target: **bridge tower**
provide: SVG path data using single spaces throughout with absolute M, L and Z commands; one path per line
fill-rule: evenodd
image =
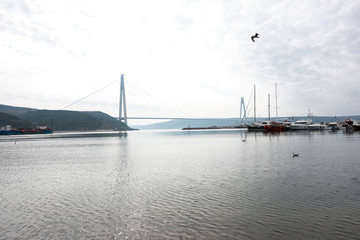
M 246 109 L 245 108 L 244 99 L 245 98 L 241 97 L 240 113 L 240 116 L 241 124 L 244 117 L 245 119 L 246 122 L 245 122 L 247 125 Z M 242 117 L 242 110 L 244 111 L 244 115 Z
M 121 74 L 120 92 L 120 96 L 119 111 L 119 119 L 120 121 L 124 120 L 124 123 L 127 124 L 127 113 L 126 108 L 125 91 L 124 78 L 124 74 Z M 124 110 L 124 117 L 123 115 L 123 111 L 121 110 Z

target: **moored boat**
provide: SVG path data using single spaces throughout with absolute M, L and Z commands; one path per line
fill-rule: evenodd
M 309 124 L 309 130 L 325 130 L 326 125 L 322 122 L 323 123 L 317 123 Z
M 290 129 L 293 130 L 309 130 L 309 126 L 312 122 L 313 121 L 303 120 L 299 120 L 294 123 L 290 125 Z
M 310 130 L 309 125 L 313 124 L 313 122 L 311 118 L 312 116 L 310 112 L 310 109 L 307 117 L 307 119 L 299 120 L 294 123 L 290 125 L 290 129 L 293 130 Z
M 260 122 L 262 123 L 257 122 L 255 123 L 254 123 L 250 125 L 247 126 L 248 131 L 265 131 L 265 125 L 267 125 L 267 122 Z
M 328 130 L 335 131 L 340 129 L 339 124 L 336 122 L 328 122 L 326 125 L 325 130 Z
M 286 125 L 283 125 L 285 124 L 278 122 L 272 121 L 267 124 L 265 125 L 264 126 L 266 132 L 277 132 L 286 131 L 287 129 Z
M 33 128 L 13 128 L 9 125 L 6 126 L 1 129 L 0 130 L 0 135 L 13 135 L 32 134 L 52 134 L 53 132 L 53 130 L 44 125 L 39 127 Z
M 347 129 L 345 130 L 349 132 L 354 131 L 360 131 L 360 123 L 356 120 L 348 118 L 346 119 L 345 119 L 342 125 L 343 126 Z

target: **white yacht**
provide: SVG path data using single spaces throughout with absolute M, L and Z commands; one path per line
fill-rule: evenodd
M 326 124 L 326 128 L 324 129 L 329 130 L 335 131 L 340 129 L 339 124 L 336 122 L 329 122 Z
M 311 116 L 310 109 L 308 115 L 307 119 L 299 120 L 294 123 L 290 125 L 290 129 L 293 130 L 309 130 L 309 124 L 310 126 L 313 122 L 311 118 L 312 114 Z
M 309 130 L 325 130 L 326 126 L 325 123 L 321 122 L 323 123 L 314 123 L 309 125 Z
M 294 123 L 290 125 L 290 129 L 293 130 L 309 130 L 309 126 L 312 122 L 313 121 L 303 120 L 299 120 Z

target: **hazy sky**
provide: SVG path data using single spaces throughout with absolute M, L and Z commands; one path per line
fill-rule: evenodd
M 81 98 L 119 79 L 121 74 L 125 74 L 125 82 L 128 116 L 211 117 L 239 117 L 240 98 L 244 97 L 247 104 L 255 83 L 257 90 L 257 116 L 267 117 L 268 94 L 271 94 L 272 115 L 275 115 L 275 82 L 278 86 L 279 116 L 306 115 L 309 108 L 314 115 L 360 115 L 360 1 L 328 0 L 324 1 L 306 0 L 295 1 L 219 0 L 151 0 L 78 1 L 70 0 L 53 1 L 43 0 L 0 0 L 0 104 L 31 107 L 41 109 L 61 109 Z M 81 102 L 72 106 L 67 110 L 99 110 L 114 116 L 118 116 L 119 81 Z M 254 44 L 249 37 L 256 32 L 261 35 Z

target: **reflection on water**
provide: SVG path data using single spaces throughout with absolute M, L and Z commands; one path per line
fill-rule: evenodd
M 212 131 L 151 131 L 55 134 L 44 136 L 0 137 L 0 239 L 172 239 L 357 239 L 360 225 L 360 159 L 357 148 L 360 142 L 360 133 L 353 134 L 322 132 L 289 132 L 277 134 L 252 133 L 241 130 L 216 130 Z M 300 156 L 294 159 L 291 152 L 299 152 Z

